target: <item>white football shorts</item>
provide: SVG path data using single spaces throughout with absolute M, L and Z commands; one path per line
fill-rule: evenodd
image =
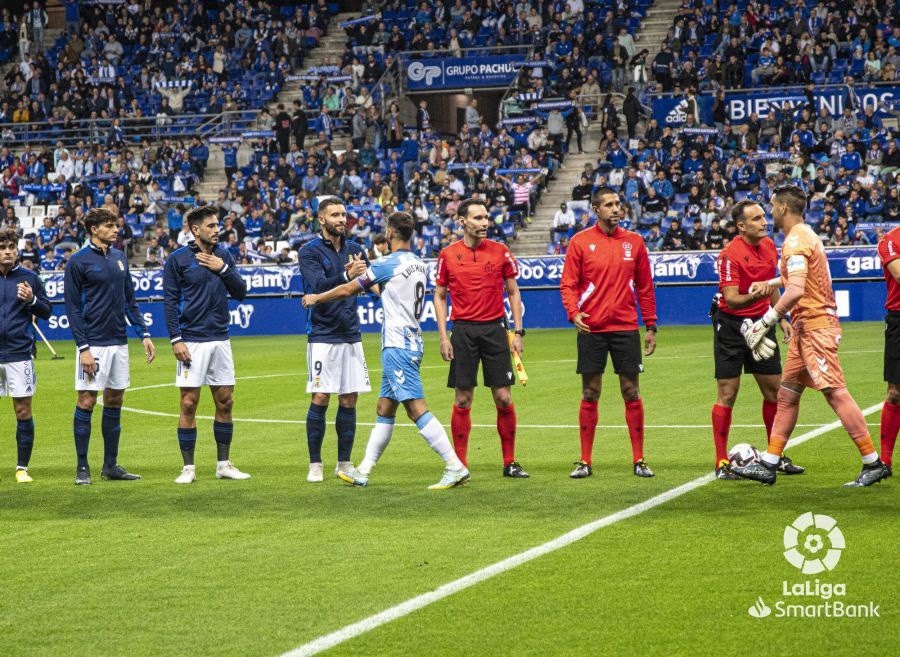
M 307 393 L 318 393 L 343 394 L 369 392 L 371 389 L 368 371 L 361 342 L 355 343 L 310 343 L 307 347 L 307 362 L 308 374 Z
M 0 397 L 7 396 L 15 398 L 31 397 L 36 391 L 36 376 L 33 361 L 27 360 L 0 364 Z
M 204 342 L 184 342 L 191 355 L 190 365 L 177 361 L 176 386 L 183 388 L 198 388 L 204 386 L 235 386 L 235 371 L 230 340 Z
M 112 345 L 110 346 L 93 346 L 89 348 L 97 364 L 97 372 L 93 377 L 89 377 L 83 370 L 81 366 L 80 355 L 76 349 L 75 368 L 75 391 L 101 391 L 107 388 L 115 390 L 126 390 L 130 384 L 129 358 L 128 345 Z

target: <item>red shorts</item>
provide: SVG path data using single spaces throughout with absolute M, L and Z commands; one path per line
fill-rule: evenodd
M 838 350 L 842 333 L 840 328 L 823 328 L 795 334 L 790 343 L 782 376 L 782 383 L 793 383 L 819 390 L 846 387 L 844 375 L 838 356 Z

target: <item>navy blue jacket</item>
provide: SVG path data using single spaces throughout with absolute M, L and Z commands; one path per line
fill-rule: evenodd
M 32 326 L 32 315 L 42 319 L 48 319 L 51 314 L 51 307 L 41 279 L 32 271 L 16 265 L 6 276 L 0 275 L 0 363 L 7 363 L 31 360 L 35 339 L 35 333 Z M 28 283 L 33 290 L 34 300 L 28 305 L 17 298 L 18 284 L 23 282 Z
M 65 270 L 64 285 L 66 310 L 73 337 L 80 352 L 94 346 L 127 345 L 126 325 L 132 326 L 140 339 L 151 337 L 136 302 L 133 283 L 129 271 L 127 257 L 122 251 L 109 247 L 105 255 L 99 247 L 91 243 L 70 257 Z
M 241 301 L 245 298 L 247 290 L 246 284 L 235 267 L 231 254 L 221 244 L 215 247 L 213 254 L 225 262 L 223 269 L 217 273 L 201 265 L 195 257 L 200 250 L 194 241 L 174 251 L 166 262 L 164 270 L 164 303 L 166 323 L 170 339 L 173 344 L 180 341 L 197 342 L 219 341 L 229 339 L 230 312 L 228 306 L 228 297 Z
M 306 244 L 299 252 L 299 268 L 302 279 L 304 293 L 320 294 L 347 282 L 343 266 L 348 263 L 351 257 L 360 254 L 368 264 L 368 259 L 364 246 L 346 239 L 342 241 L 340 251 L 336 252 L 331 243 L 323 239 L 320 235 Z M 307 310 L 307 331 L 309 343 L 352 343 L 361 342 L 360 324 L 357 312 L 357 301 L 355 297 L 345 299 L 315 306 Z

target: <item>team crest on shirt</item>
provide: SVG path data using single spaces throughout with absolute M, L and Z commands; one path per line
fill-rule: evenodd
M 596 245 L 592 243 L 589 246 L 590 251 L 593 252 L 595 251 Z
M 629 261 L 633 260 L 632 255 L 632 251 L 633 245 L 628 242 L 623 242 L 624 258 L 625 261 Z
M 483 269 L 486 274 L 494 274 L 496 271 L 496 266 L 491 262 L 487 262 L 486 264 L 485 262 Z

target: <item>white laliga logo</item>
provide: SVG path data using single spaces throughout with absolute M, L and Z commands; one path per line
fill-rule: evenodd
M 427 66 L 421 62 L 417 61 L 411 63 L 408 67 L 407 72 L 409 79 L 416 82 L 424 81 L 426 86 L 431 86 L 434 80 L 441 75 L 441 68 L 437 66 Z
M 808 512 L 798 517 L 793 523 L 785 528 L 784 535 L 785 558 L 804 574 L 811 575 L 835 568 L 846 545 L 844 537 L 835 520 L 830 516 Z M 800 535 L 805 535 L 801 549 L 800 545 Z

